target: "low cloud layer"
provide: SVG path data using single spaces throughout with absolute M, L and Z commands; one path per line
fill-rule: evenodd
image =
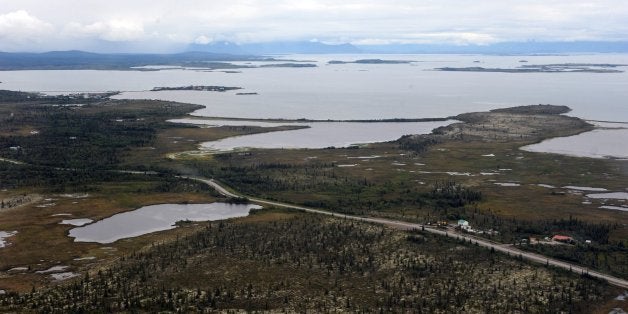
M 0 44 L 0 48 L 6 45 L 7 47 L 24 45 L 26 46 L 33 45 L 43 40 L 46 36 L 50 36 L 53 32 L 54 28 L 51 24 L 43 21 L 36 17 L 31 15 L 26 10 L 20 10 L 3 14 L 0 14 Z
M 564 41 L 587 40 L 609 41 L 628 40 L 628 9 L 623 0 L 570 1 L 566 0 L 545 1 L 491 0 L 475 1 L 459 0 L 349 0 L 340 2 L 329 0 L 216 0 L 212 1 L 192 0 L 141 0 L 127 1 L 117 0 L 101 1 L 61 0 L 43 3 L 38 0 L 4 0 L 0 12 L 0 51 L 38 51 L 54 49 L 130 49 L 136 47 L 159 51 L 177 50 L 190 43 L 209 43 L 213 41 L 231 41 L 241 43 L 298 40 L 315 40 L 332 43 L 348 42 L 362 44 L 415 43 L 483 44 L 507 41 Z
M 67 24 L 64 29 L 64 33 L 69 36 L 80 37 L 96 37 L 103 40 L 110 41 L 128 41 L 141 40 L 145 35 L 143 25 L 131 20 L 111 20 L 104 22 L 100 21 L 85 25 L 74 22 Z

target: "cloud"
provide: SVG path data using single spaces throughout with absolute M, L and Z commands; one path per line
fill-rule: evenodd
M 471 44 L 480 45 L 485 45 L 497 42 L 499 40 L 489 34 L 466 32 L 434 32 L 432 33 L 411 33 L 405 34 L 396 38 L 380 39 L 382 38 L 365 38 L 352 41 L 351 43 L 358 45 L 378 45 L 401 44 L 421 44 L 444 43 L 459 45 L 467 45 Z
M 149 47 L 227 41 L 243 43 L 318 39 L 323 42 L 387 43 L 484 44 L 507 41 L 565 41 L 581 39 L 603 40 L 628 40 L 628 7 L 623 0 L 484 0 L 480 1 L 458 0 L 259 0 L 111 0 L 105 1 L 55 0 L 55 5 L 43 6 L 41 0 L 0 0 L 0 40 L 0 49 L 8 36 L 38 38 L 43 33 L 50 37 L 50 43 L 64 44 L 69 50 L 86 42 L 129 43 L 142 43 Z
M 144 38 L 145 34 L 143 25 L 139 22 L 130 20 L 125 20 L 115 19 L 104 22 L 97 22 L 85 25 L 74 22 L 67 24 L 65 28 L 64 33 L 70 36 L 81 37 L 87 37 L 94 36 L 103 40 L 117 42 L 134 41 L 139 40 Z
M 19 42 L 32 41 L 39 41 L 43 36 L 51 34 L 55 28 L 50 24 L 43 21 L 36 17 L 31 15 L 25 10 L 16 11 L 0 15 L 0 39 Z
M 96 37 L 103 40 L 110 41 L 131 41 L 140 39 L 145 35 L 143 25 L 140 23 L 132 21 L 118 20 L 113 20 L 105 22 L 100 21 L 85 25 L 75 22 L 68 23 L 65 27 L 64 34 L 68 36 L 81 37 Z
M 204 44 L 202 45 L 208 44 L 214 41 L 212 40 L 214 39 L 208 37 L 204 35 L 200 35 L 202 36 L 198 36 L 194 41 L 194 43 L 199 44 Z

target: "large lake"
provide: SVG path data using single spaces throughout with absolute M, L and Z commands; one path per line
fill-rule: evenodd
M 278 57 L 286 59 L 309 60 L 318 66 L 310 68 L 248 68 L 229 73 L 220 70 L 169 68 L 157 71 L 101 71 L 83 70 L 61 71 L 0 71 L 0 89 L 46 92 L 52 94 L 80 92 L 123 91 L 115 98 L 140 99 L 157 99 L 200 104 L 206 106 L 193 114 L 200 116 L 213 117 L 311 119 L 332 119 L 339 120 L 449 117 L 460 113 L 520 105 L 539 104 L 567 105 L 573 109 L 570 115 L 592 120 L 628 122 L 628 73 L 510 73 L 488 72 L 446 72 L 432 70 L 441 67 L 515 68 L 524 65 L 559 64 L 628 64 L 628 54 L 589 54 L 583 55 L 497 56 L 479 55 L 291 55 Z M 304 130 L 272 133 L 233 138 L 206 144 L 206 148 L 220 150 L 246 146 L 261 147 L 309 147 L 346 146 L 350 144 L 390 140 L 409 133 L 425 133 L 422 129 L 414 131 L 408 129 L 409 124 L 372 124 L 372 129 L 358 124 L 330 124 Z M 541 152 L 552 152 L 577 156 L 626 158 L 627 153 L 624 139 L 628 138 L 627 130 L 601 130 L 572 137 L 548 141 L 525 149 Z M 175 87 L 189 85 L 241 86 L 243 90 L 223 92 L 182 91 L 148 91 L 154 87 Z M 354 61 L 359 59 L 411 60 L 410 64 L 328 64 L 330 60 Z M 236 95 L 240 91 L 257 95 Z M 623 66 L 616 69 L 628 72 L 628 67 Z M 295 137 L 303 142 L 295 146 Z M 258 65 L 264 62 L 254 62 L 250 65 Z
M 282 58 L 314 61 L 319 66 L 314 68 L 263 68 L 241 69 L 239 73 L 209 72 L 196 69 L 170 69 L 158 71 L 0 71 L 1 89 L 58 93 L 119 90 L 124 92 L 116 98 L 159 99 L 201 104 L 207 108 L 197 111 L 196 115 L 220 117 L 266 118 L 355 119 L 446 117 L 464 112 L 485 110 L 501 107 L 546 103 L 569 106 L 574 109 L 571 115 L 594 120 L 628 121 L 628 73 L 495 73 L 430 71 L 438 67 L 503 67 L 512 68 L 522 65 L 568 63 L 605 63 L 628 64 L 628 54 L 597 54 L 592 55 L 520 56 L 452 55 L 290 55 Z M 245 90 L 220 93 L 216 92 L 174 91 L 147 92 L 154 87 L 190 85 L 209 85 L 238 86 Z M 349 61 L 369 58 L 418 61 L 410 64 L 326 64 L 331 60 Z M 259 95 L 240 96 L 235 92 L 255 92 Z
M 294 123 L 274 123 L 254 121 L 210 120 L 186 119 L 169 120 L 175 122 L 211 126 L 234 125 L 253 125 L 267 127 L 282 125 L 289 125 L 308 126 L 308 128 L 231 137 L 216 141 L 203 143 L 202 148 L 213 151 L 229 151 L 244 148 L 288 148 L 292 149 L 305 148 L 313 149 L 331 147 L 346 147 L 356 144 L 360 144 L 390 141 L 395 140 L 406 134 L 428 134 L 437 127 L 448 125 L 457 121 L 453 120 L 425 122 L 330 122 Z

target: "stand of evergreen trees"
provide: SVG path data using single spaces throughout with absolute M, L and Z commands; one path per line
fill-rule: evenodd
M 149 312 L 166 311 L 179 312 L 252 311 L 323 312 L 389 312 L 446 313 L 473 312 L 496 313 L 524 312 L 545 313 L 588 313 L 595 302 L 607 297 L 605 285 L 589 278 L 530 264 L 466 243 L 419 232 L 405 233 L 380 226 L 306 214 L 285 213 L 292 218 L 255 222 L 215 222 L 198 233 L 167 243 L 157 244 L 148 250 L 131 254 L 108 268 L 56 287 L 19 294 L 11 293 L 0 297 L 0 310 L 54 313 L 81 312 Z

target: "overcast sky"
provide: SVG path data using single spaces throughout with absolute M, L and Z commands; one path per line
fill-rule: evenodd
M 363 0 L 147 0 L 0 0 L 0 51 L 35 51 L 77 49 L 96 51 L 178 51 L 190 43 L 207 43 L 213 41 L 231 41 L 241 43 L 277 41 L 310 40 L 331 43 L 378 44 L 405 43 L 487 44 L 505 41 L 565 41 L 588 40 L 611 41 L 628 40 L 628 2 L 621 0 Z

